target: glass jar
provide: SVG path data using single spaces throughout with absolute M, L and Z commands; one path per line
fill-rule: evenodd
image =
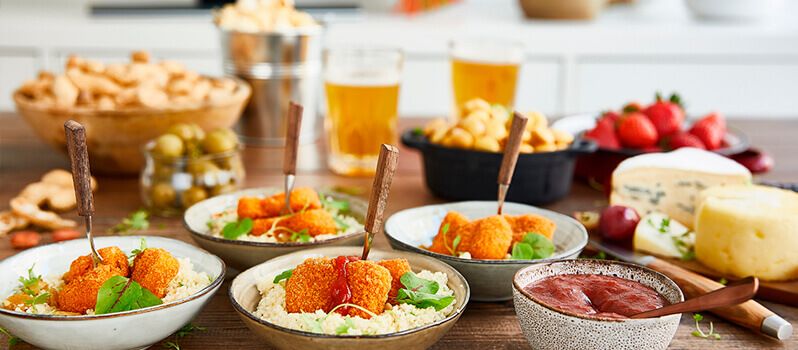
M 151 213 L 162 216 L 179 216 L 190 206 L 202 200 L 239 189 L 243 183 L 245 175 L 241 154 L 243 147 L 240 145 L 236 148 L 226 152 L 215 154 L 206 154 L 195 157 L 181 156 L 177 157 L 165 156 L 152 152 L 155 142 L 153 141 L 144 146 L 145 165 L 140 177 L 140 189 L 143 202 Z

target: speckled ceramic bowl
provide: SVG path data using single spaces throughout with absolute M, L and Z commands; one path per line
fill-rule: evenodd
M 375 261 L 399 258 L 407 259 L 413 271 L 426 270 L 446 273 L 448 277 L 448 287 L 454 291 L 455 301 L 455 311 L 443 320 L 420 327 L 389 334 L 356 336 L 319 334 L 285 328 L 261 319 L 253 314 L 261 298 L 256 286 L 257 281 L 263 278 L 272 278 L 283 271 L 294 268 L 308 258 L 325 256 L 332 257 L 343 255 L 361 255 L 362 247 L 326 247 L 292 253 L 269 261 L 242 272 L 232 281 L 229 291 L 229 296 L 236 311 L 244 322 L 253 332 L 267 343 L 279 349 L 340 349 L 419 350 L 428 348 L 438 341 L 457 321 L 464 311 L 469 298 L 469 286 L 464 277 L 450 266 L 434 259 L 417 254 L 395 251 L 372 250 L 368 258 Z
M 553 236 L 555 251 L 551 258 L 535 260 L 478 260 L 466 259 L 435 253 L 419 247 L 429 246 L 437 233 L 443 219 L 449 211 L 456 211 L 465 215 L 471 220 L 487 217 L 496 213 L 497 205 L 496 201 L 468 201 L 419 207 L 400 211 L 390 217 L 385 223 L 384 231 L 393 248 L 423 254 L 443 261 L 452 266 L 465 276 L 472 288 L 471 299 L 477 301 L 504 301 L 512 298 L 512 277 L 519 269 L 530 264 L 563 259 L 572 259 L 578 256 L 587 243 L 588 235 L 585 227 L 572 218 L 555 212 L 519 203 L 504 203 L 503 214 L 518 215 L 530 213 L 547 217 L 556 223 L 557 229 Z
M 606 260 L 584 259 L 575 259 L 532 265 L 518 271 L 513 280 L 514 306 L 523 332 L 533 349 L 548 350 L 570 349 L 613 350 L 628 349 L 632 350 L 649 349 L 666 349 L 674 336 L 680 321 L 681 314 L 670 315 L 656 318 L 630 319 L 591 318 L 557 310 L 539 302 L 522 288 L 534 281 L 548 276 L 567 274 L 598 274 L 609 275 L 639 282 L 655 290 L 672 303 L 684 301 L 683 294 L 675 282 L 658 272 L 636 265 Z
M 148 246 L 168 250 L 174 257 L 189 258 L 195 270 L 205 272 L 215 279 L 212 283 L 198 292 L 186 298 L 156 306 L 124 312 L 101 315 L 73 316 L 38 315 L 0 309 L 0 324 L 29 344 L 46 349 L 144 349 L 165 338 L 193 320 L 202 310 L 222 285 L 226 269 L 222 260 L 192 245 L 176 240 L 159 237 L 145 236 Z M 33 271 L 36 275 L 62 274 L 69 270 L 70 263 L 79 256 L 89 254 L 89 243 L 85 238 L 31 248 L 8 258 L 0 262 L 0 300 L 10 296 L 20 285 L 18 277 L 28 275 L 28 269 L 35 263 Z M 97 247 L 117 246 L 126 253 L 140 247 L 142 236 L 95 237 Z
M 327 240 L 312 242 L 274 243 L 234 240 L 213 236 L 209 232 L 207 224 L 213 214 L 219 213 L 236 207 L 239 199 L 244 196 L 267 197 L 283 192 L 283 188 L 271 187 L 263 187 L 238 191 L 204 200 L 195 204 L 185 211 L 183 218 L 183 225 L 190 233 L 195 242 L 201 247 L 222 258 L 228 266 L 235 269 L 244 270 L 270 259 L 286 254 L 311 248 L 331 246 L 363 246 L 365 239 L 365 231 L 357 232 Z M 349 210 L 347 214 L 354 217 L 362 223 L 365 219 L 368 203 L 355 197 L 331 191 L 316 189 L 337 200 L 345 200 L 349 202 Z

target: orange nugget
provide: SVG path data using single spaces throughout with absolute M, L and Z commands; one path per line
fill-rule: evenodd
M 468 251 L 473 259 L 505 259 L 507 252 L 511 245 L 513 237 L 512 227 L 505 218 L 500 215 L 494 215 L 481 219 L 473 221 L 458 231 L 461 235 L 465 234 L 469 239 L 461 241 L 462 251 Z
M 301 187 L 291 191 L 290 202 L 289 204 L 293 212 L 298 212 L 304 209 L 306 210 L 321 209 L 321 201 L 316 191 L 308 187 Z M 278 216 L 285 203 L 285 193 L 281 193 L 263 200 L 261 209 L 265 217 Z
M 539 215 L 531 214 L 523 214 L 525 215 L 514 216 L 504 215 L 504 217 L 511 225 L 513 232 L 513 243 L 520 242 L 527 233 L 536 232 L 551 240 L 556 229 L 556 224 L 548 218 Z
M 346 264 L 347 280 L 352 296 L 352 303 L 362 307 L 367 310 L 379 315 L 385 310 L 385 306 L 391 286 L 392 277 L 388 269 L 371 261 L 357 261 Z M 349 310 L 349 316 L 359 316 L 365 319 L 370 319 L 371 315 L 358 308 L 351 307 Z
M 325 312 L 329 312 L 331 308 L 332 290 L 332 285 L 337 277 L 333 260 L 326 257 L 320 258 L 311 258 L 306 260 L 295 268 L 290 278 L 286 280 L 285 294 L 286 310 L 290 313 L 307 312 L 311 313 L 321 309 Z
M 401 277 L 405 274 L 412 271 L 408 262 L 406 259 L 394 259 L 390 260 L 384 260 L 379 262 L 378 264 L 388 269 L 392 279 L 391 284 L 391 288 L 388 294 L 388 298 L 389 302 L 394 303 L 399 289 L 404 287 L 401 283 Z
M 434 237 L 432 245 L 427 249 L 436 253 L 447 255 L 452 255 L 450 250 L 453 246 L 453 242 L 458 234 L 462 236 L 457 251 L 464 251 L 461 247 L 465 238 L 460 231 L 460 229 L 469 223 L 468 218 L 459 212 L 451 211 L 446 215 L 439 228 L 438 234 Z M 447 223 L 450 227 L 444 236 L 443 230 Z
M 107 265 L 112 269 L 118 271 L 118 275 L 127 277 L 129 274 L 129 268 L 128 259 L 125 253 L 115 246 L 97 249 L 99 254 L 103 260 L 103 265 Z M 69 271 L 64 274 L 62 278 L 67 285 L 74 279 L 90 271 L 93 267 L 93 263 L 90 255 L 85 255 L 79 257 L 71 263 Z
M 308 231 L 302 233 L 313 237 L 324 234 L 331 234 L 336 232 L 336 225 L 335 221 L 330 213 L 323 209 L 315 209 L 302 212 L 298 212 L 287 217 L 276 217 L 264 219 L 257 219 L 253 224 L 253 228 L 249 234 L 257 236 L 263 235 L 271 230 L 274 235 L 283 238 L 287 241 L 294 232 Z
M 66 285 L 63 290 L 58 293 L 57 298 L 58 308 L 63 311 L 72 312 L 80 314 L 84 314 L 89 309 L 94 309 L 97 301 L 97 294 L 102 285 L 110 278 L 114 276 L 124 276 L 119 269 L 111 265 L 101 264 L 95 267 L 78 276 L 73 276 L 71 282 Z
M 136 255 L 133 263 L 131 279 L 150 291 L 159 298 L 163 298 L 166 294 L 166 288 L 178 273 L 180 265 L 178 260 L 165 250 L 157 248 L 149 248 Z
M 262 199 L 254 197 L 243 197 L 238 200 L 237 213 L 239 219 L 246 218 L 257 219 L 255 218 L 267 217 L 263 211 Z

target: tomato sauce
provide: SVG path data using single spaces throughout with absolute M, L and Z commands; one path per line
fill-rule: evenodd
M 559 310 L 587 316 L 617 318 L 627 318 L 634 314 L 659 308 L 670 304 L 665 298 L 653 289 L 638 282 L 612 276 L 593 274 L 570 274 L 545 277 L 526 285 L 523 289 L 539 301 L 548 306 Z
M 334 308 L 339 305 L 344 304 L 351 304 L 352 294 L 347 281 L 346 266 L 348 263 L 360 260 L 360 258 L 356 256 L 338 256 L 335 260 L 335 269 L 337 273 L 337 278 L 332 285 L 332 291 L 331 308 Z M 349 306 L 345 306 L 335 310 L 342 315 L 347 315 L 349 310 Z

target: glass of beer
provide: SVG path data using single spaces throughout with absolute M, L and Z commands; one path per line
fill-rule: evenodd
M 483 40 L 465 40 L 453 41 L 450 46 L 452 65 L 452 80 L 454 96 L 454 112 L 459 113 L 459 107 L 465 102 L 477 98 L 481 98 L 492 104 L 499 104 L 513 107 L 519 68 L 523 58 L 523 47 L 520 43 L 506 42 L 490 39 Z
M 394 144 L 397 138 L 397 107 L 403 60 L 403 53 L 400 49 L 372 47 L 345 47 L 326 50 L 324 56 L 325 74 L 324 72 L 327 107 L 324 123 L 328 142 L 328 166 L 334 173 L 351 176 L 370 176 L 374 174 L 381 143 Z

